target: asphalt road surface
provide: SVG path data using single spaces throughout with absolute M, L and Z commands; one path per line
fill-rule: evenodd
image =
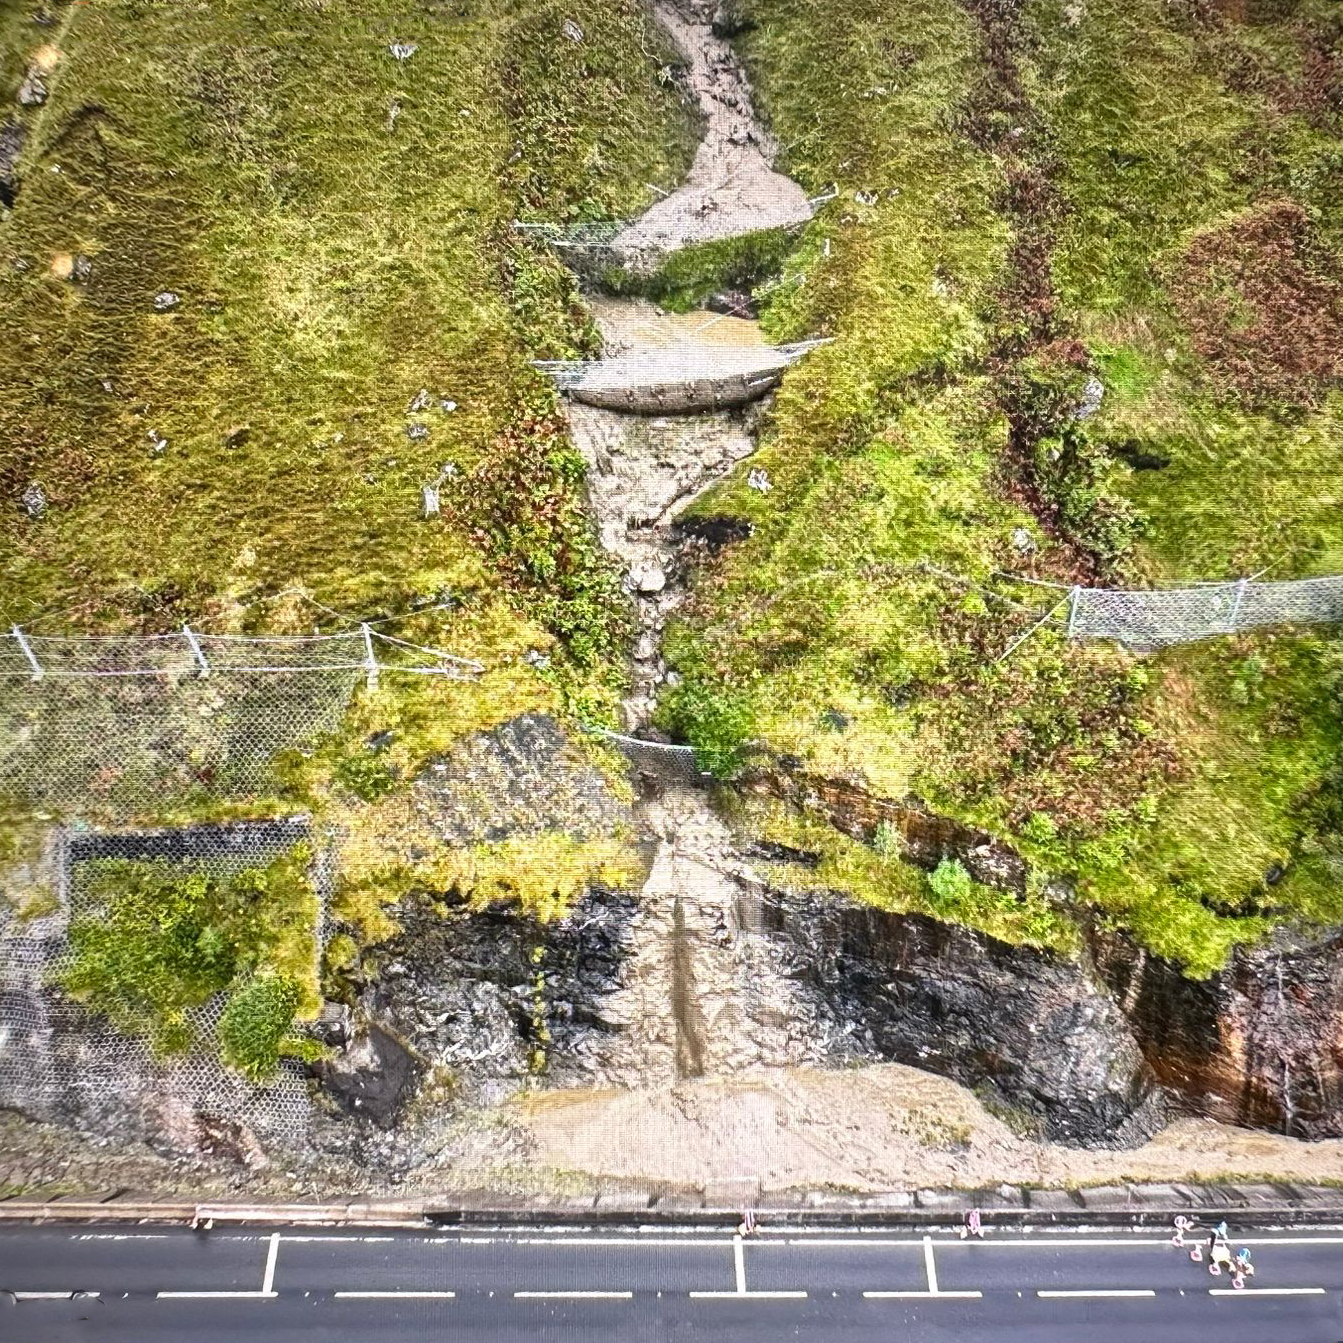
M 1343 1343 L 1343 1229 L 1261 1232 L 1232 1240 L 1251 1248 L 1257 1273 L 1240 1292 L 1156 1232 L 1003 1230 L 966 1244 L 952 1232 L 802 1230 L 766 1227 L 745 1243 L 724 1229 L 553 1229 L 431 1232 L 282 1229 L 6 1225 L 0 1231 L 0 1343 L 98 1339 L 142 1343 L 275 1343 L 429 1339 L 544 1340 L 823 1340 L 827 1343 L 966 1340 L 1023 1343 L 1133 1343 L 1176 1339 L 1228 1343 Z

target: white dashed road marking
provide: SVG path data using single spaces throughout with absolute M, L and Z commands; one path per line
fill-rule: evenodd
M 863 1291 L 864 1299 L 879 1300 L 942 1300 L 965 1299 L 982 1299 L 982 1292 L 974 1290 L 935 1291 L 908 1290 L 910 1291 Z
M 1039 1298 L 1105 1298 L 1109 1297 L 1132 1298 L 1148 1298 L 1155 1297 L 1155 1291 L 1151 1289 L 1057 1289 L 1050 1290 L 1042 1289 L 1035 1292 Z
M 452 1299 L 457 1295 L 453 1291 L 381 1290 L 351 1290 L 347 1291 L 336 1291 L 333 1296 L 338 1299 L 346 1298 L 361 1299 L 399 1299 L 403 1298 Z
M 525 1299 L 616 1299 L 627 1300 L 633 1297 L 632 1291 L 584 1291 L 580 1290 L 566 1291 L 562 1290 L 544 1291 L 537 1290 L 533 1291 L 514 1291 L 514 1298 Z
M 1286 1295 L 1318 1295 L 1326 1293 L 1326 1289 L 1321 1287 L 1281 1287 L 1251 1288 L 1209 1288 L 1209 1295 L 1215 1296 Z

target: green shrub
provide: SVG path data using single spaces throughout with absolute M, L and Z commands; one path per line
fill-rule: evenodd
M 307 849 L 300 845 L 263 868 L 248 868 L 227 875 L 164 862 L 112 860 L 81 864 L 79 902 L 91 912 L 78 914 L 70 926 L 71 962 L 58 978 L 60 986 L 91 1009 L 105 1014 L 121 1031 L 146 1037 L 159 1055 L 181 1054 L 197 1044 L 186 1014 L 222 992 L 235 994 L 259 976 L 283 979 L 295 995 L 286 1021 L 303 1005 L 316 1001 L 316 987 L 303 983 L 311 964 L 315 902 L 306 877 Z
M 253 976 L 232 992 L 219 1024 L 219 1036 L 223 1060 L 254 1082 L 263 1082 L 273 1075 L 283 1053 L 302 1050 L 310 1042 L 291 1039 L 289 1035 L 302 997 L 300 985 L 286 976 Z
M 345 756 L 337 762 L 334 771 L 335 779 L 356 797 L 365 802 L 375 802 L 391 793 L 397 784 L 396 775 L 386 761 L 371 754 Z
M 902 847 L 900 831 L 888 821 L 882 821 L 877 825 L 873 838 L 873 847 L 878 854 L 886 858 L 900 858 Z
M 953 911 L 964 907 L 972 898 L 976 883 L 962 864 L 957 859 L 943 859 L 929 875 L 928 881 L 936 907 Z
M 662 725 L 694 747 L 698 766 L 721 780 L 731 777 L 742 764 L 745 744 L 753 731 L 753 719 L 748 700 L 726 687 L 710 686 L 696 680 L 686 680 L 665 699 L 659 709 L 658 720 Z

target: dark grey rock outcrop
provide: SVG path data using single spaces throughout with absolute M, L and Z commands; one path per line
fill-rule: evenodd
M 458 1095 L 484 1102 L 505 1098 L 544 1064 L 550 1081 L 557 1083 L 583 1075 L 585 1058 L 600 1050 L 600 1038 L 619 1028 L 603 1016 L 603 1002 L 618 987 L 636 898 L 630 894 L 593 890 L 560 922 L 544 925 L 501 906 L 477 913 L 412 902 L 399 911 L 400 933 L 378 950 L 378 976 L 361 993 L 361 1010 L 370 1021 L 384 1025 L 427 1062 L 452 1074 Z
M 16 199 L 19 185 L 17 164 L 26 140 L 27 130 L 16 121 L 8 120 L 0 128 L 0 204 L 12 208 Z
M 1082 964 L 912 914 L 893 914 L 839 897 L 787 896 L 770 911 L 776 938 L 786 941 L 795 974 L 811 984 L 820 1011 L 830 1015 L 863 1055 L 921 1067 L 984 1092 L 1034 1122 L 1043 1138 L 1086 1146 L 1124 1146 L 1144 1140 L 1157 1127 L 1162 1113 L 1155 1080 L 1118 1006 Z
M 581 839 L 609 833 L 632 824 L 630 808 L 615 797 L 603 775 L 578 752 L 555 719 L 545 714 L 524 714 L 487 731 L 471 735 L 423 772 L 412 787 L 416 809 L 442 843 L 460 846 L 501 840 L 511 835 L 559 830 Z

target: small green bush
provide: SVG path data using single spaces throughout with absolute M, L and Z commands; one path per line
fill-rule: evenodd
M 322 1053 L 316 1041 L 290 1034 L 303 995 L 301 987 L 290 977 L 279 975 L 260 975 L 248 979 L 231 995 L 219 1024 L 219 1036 L 223 1060 L 254 1082 L 263 1082 L 273 1076 L 282 1055 L 313 1060 Z
M 659 711 L 659 722 L 675 735 L 681 737 L 695 748 L 697 762 L 700 768 L 720 779 L 731 778 L 743 761 L 745 743 L 752 734 L 753 719 L 748 700 L 726 687 L 708 685 L 688 678 L 663 701 Z
M 387 762 L 371 754 L 349 755 L 337 761 L 334 771 L 335 779 L 354 796 L 365 802 L 375 802 L 388 795 L 396 787 L 397 777 Z
M 965 907 L 972 898 L 976 884 L 964 866 L 957 859 L 943 859 L 929 875 L 929 884 L 936 907 L 951 912 Z

